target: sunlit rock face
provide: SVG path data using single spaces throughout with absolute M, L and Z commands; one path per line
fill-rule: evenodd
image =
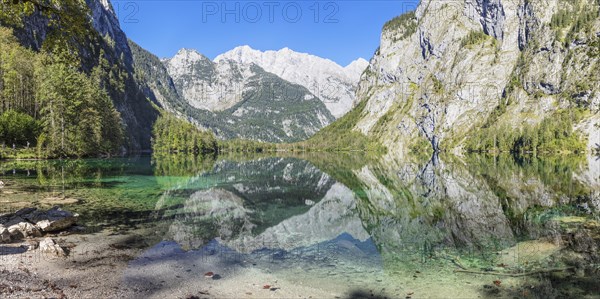
M 519 129 L 526 125 L 537 124 L 557 111 L 573 106 L 573 101 L 590 112 L 574 126 L 588 141 L 588 148 L 594 148 L 600 135 L 600 128 L 591 124 L 597 123 L 600 100 L 599 59 L 597 45 L 600 40 L 600 23 L 597 15 L 584 25 L 573 29 L 570 25 L 557 26 L 555 18 L 558 13 L 565 12 L 575 16 L 597 8 L 597 2 L 590 0 L 566 1 L 543 1 L 469 0 L 455 1 L 427 0 L 421 2 L 413 16 L 392 21 L 382 29 L 380 45 L 359 83 L 357 101 L 366 101 L 362 117 L 354 129 L 378 138 L 397 154 L 405 153 L 408 147 L 419 139 L 426 139 L 434 149 L 460 150 L 465 140 L 480 130 L 485 122 L 492 117 L 496 107 L 506 105 L 506 110 L 494 121 L 493 128 Z M 387 122 L 378 122 L 384 115 Z

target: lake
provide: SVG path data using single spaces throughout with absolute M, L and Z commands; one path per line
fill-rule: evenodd
M 515 297 L 538 298 L 567 297 L 597 297 L 600 293 L 598 284 L 600 265 L 600 161 L 595 157 L 563 156 L 554 157 L 470 155 L 459 157 L 444 155 L 427 158 L 371 157 L 365 154 L 307 153 L 295 155 L 156 156 L 98 160 L 36 161 L 0 161 L 0 179 L 7 184 L 0 191 L 0 214 L 31 206 L 46 208 L 57 205 L 81 215 L 80 222 L 85 228 L 75 243 L 72 255 L 83 253 L 89 239 L 112 235 L 128 236 L 127 243 L 111 244 L 112 251 L 127 250 L 131 255 L 113 263 L 122 263 L 113 274 L 121 287 L 133 290 L 127 296 L 179 298 L 197 294 L 201 297 L 294 298 L 380 298 Z M 95 269 L 88 267 L 83 273 L 93 276 Z

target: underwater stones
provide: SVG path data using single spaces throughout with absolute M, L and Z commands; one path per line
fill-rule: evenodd
M 20 216 L 27 215 L 37 210 L 36 208 L 23 208 L 18 210 L 13 214 L 16 216 Z

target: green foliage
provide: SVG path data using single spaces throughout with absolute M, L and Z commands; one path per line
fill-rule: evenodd
M 520 153 L 524 152 L 543 153 L 574 152 L 578 152 L 585 151 L 586 146 L 584 141 L 578 133 L 574 131 L 573 124 L 580 120 L 583 116 L 583 111 L 579 109 L 572 109 L 568 110 L 560 110 L 553 115 L 544 119 L 541 123 L 535 126 L 525 125 L 521 130 L 516 130 L 506 125 L 489 126 L 475 132 L 467 141 L 464 148 L 469 151 L 480 152 L 494 151 L 495 152 L 513 152 Z
M 436 77 L 432 75 L 431 78 L 432 78 L 434 91 L 437 94 L 444 94 L 444 86 L 442 82 Z
M 150 148 L 151 127 L 158 115 L 157 108 L 151 104 L 156 99 L 151 97 L 149 102 L 143 86 L 135 81 L 132 75 L 133 71 L 132 59 L 129 48 L 123 44 L 121 32 L 111 30 L 103 35 L 96 31 L 92 23 L 91 12 L 88 4 L 101 5 L 100 3 L 81 0 L 20 0 L 16 1 L 1 1 L 0 24 L 12 28 L 24 48 L 19 50 L 21 55 L 26 48 L 45 54 L 56 62 L 60 59 L 65 64 L 93 77 L 122 114 L 127 136 L 123 145 L 123 149 L 138 150 Z M 96 69 L 99 74 L 91 74 Z
M 385 130 L 389 129 L 389 126 L 393 126 L 392 122 L 397 114 L 399 113 L 400 109 L 401 108 L 399 103 L 396 102 L 392 104 L 392 105 L 385 114 L 378 119 L 372 130 L 375 136 L 381 136 L 382 134 Z
M 355 192 L 356 195 L 366 199 L 365 193 L 361 191 L 365 184 L 356 176 L 356 172 L 363 168 L 366 165 L 375 163 L 378 158 L 363 152 L 323 152 L 313 153 L 306 153 L 299 157 L 300 158 L 308 161 L 325 173 L 329 175 L 335 180 L 343 184 Z
M 0 115 L 0 140 L 5 142 L 9 146 L 14 144 L 19 146 L 34 145 L 39 132 L 39 123 L 32 117 L 26 114 L 12 110 L 9 110 Z
M 584 5 L 579 1 L 563 1 L 561 4 L 562 8 L 552 16 L 549 26 L 555 30 L 557 40 L 561 40 L 564 36 L 564 43 L 566 47 L 574 40 L 579 33 L 594 33 L 593 26 L 594 22 L 597 20 L 599 12 L 599 5 Z M 562 35 L 566 32 L 566 35 Z
M 353 130 L 367 101 L 363 101 L 359 106 L 337 121 L 318 132 L 311 138 L 306 141 L 291 143 L 273 143 L 256 141 L 239 138 L 217 141 L 212 133 L 199 131 L 195 126 L 183 120 L 178 119 L 172 115 L 164 113 L 154 125 L 154 133 L 153 148 L 155 152 L 194 152 L 245 153 L 260 153 L 280 151 L 295 152 L 328 151 L 366 151 L 379 153 L 384 152 L 385 148 L 375 141 L 360 133 Z
M 394 18 L 391 20 L 385 23 L 383 27 L 383 31 L 394 31 L 401 30 L 401 34 L 399 40 L 405 39 L 415 33 L 417 29 L 418 23 L 416 16 L 414 11 L 410 11 Z
M 568 196 L 573 199 L 578 196 L 589 195 L 589 190 L 576 180 L 573 179 L 573 173 L 576 173 L 585 162 L 585 156 L 577 155 L 550 155 L 542 157 L 531 155 L 513 154 L 488 155 L 473 154 L 465 156 L 466 161 L 471 168 L 481 174 L 488 183 L 494 192 L 502 199 L 512 201 L 507 195 L 507 187 L 501 187 L 505 184 L 513 185 L 515 181 L 507 178 L 506 174 L 513 174 L 521 176 L 524 178 L 537 178 L 556 193 Z M 524 184 L 523 188 L 528 187 Z
M 42 105 L 41 119 L 46 137 L 43 144 L 38 145 L 50 157 L 63 157 L 72 156 L 83 157 L 99 154 L 110 155 L 117 152 L 122 143 L 123 135 L 120 122 L 120 116 L 113 106 L 105 90 L 101 89 L 96 79 L 79 72 L 76 68 L 66 63 L 60 58 L 44 59 L 42 66 L 35 74 L 38 82 L 37 97 Z
M 83 53 L 81 45 L 98 45 L 101 38 L 95 31 L 90 24 L 89 11 L 86 1 L 80 0 L 18 0 L 12 1 L 8 0 L 4 0 L 0 2 L 2 9 L 0 13 L 0 24 L 13 27 L 17 29 L 23 29 L 33 14 L 35 18 L 44 19 L 47 23 L 47 30 L 43 42 L 42 47 L 46 52 L 63 51 L 69 52 L 72 56 L 74 62 L 80 62 L 79 58 L 83 59 L 88 53 Z M 38 39 L 37 35 L 31 38 Z
M 190 106 L 187 101 L 180 97 L 165 66 L 158 57 L 147 51 L 132 41 L 129 41 L 128 43 L 133 55 L 134 69 L 134 79 L 139 85 L 144 87 L 143 90 L 147 97 L 154 102 L 158 102 L 157 95 L 152 92 L 147 92 L 154 88 L 164 99 L 161 103 L 164 103 L 166 109 L 183 113 L 185 115 L 192 115 L 194 107 Z
M 507 108 L 512 102 L 510 98 L 507 100 L 500 100 L 500 102 L 498 106 L 493 110 L 488 118 L 482 127 L 483 128 L 488 128 L 494 125 L 496 122 L 500 117 L 502 115 L 507 111 Z
M 188 153 L 201 153 L 218 152 L 218 143 L 213 133 L 209 131 L 202 131 L 192 124 L 173 115 L 168 113 L 163 113 L 157 120 L 153 128 L 153 151 L 157 153 L 177 153 L 181 152 Z
M 423 160 L 430 159 L 433 153 L 433 147 L 430 141 L 424 137 L 422 136 L 421 136 L 417 138 L 409 145 L 409 149 L 413 155 L 415 155 L 418 159 L 422 161 Z
M 252 75 L 244 84 L 244 90 L 239 94 L 240 98 L 236 104 L 224 110 L 213 112 L 195 108 L 177 94 L 175 86 L 185 89 L 190 80 L 201 80 L 209 85 L 213 84 L 216 76 L 214 63 L 205 58 L 192 65 L 192 70 L 189 74 L 172 82 L 164 66 L 158 58 L 130 42 L 135 59 L 135 76 L 138 81 L 143 81 L 142 85 L 148 86 L 147 90 L 153 89 L 158 91 L 164 98 L 161 102 L 170 110 L 195 120 L 203 127 L 213 130 L 222 139 L 244 139 L 259 140 L 267 142 L 295 142 L 309 138 L 312 132 L 311 128 L 319 129 L 324 119 L 330 122 L 335 120 L 323 102 L 314 96 L 304 87 L 284 80 L 256 66 L 251 67 Z M 243 70 L 233 63 L 231 71 L 234 81 L 241 79 Z M 241 148 L 233 143 L 227 143 L 236 148 Z M 154 98 L 149 94 L 150 99 Z
M 0 113 L 12 110 L 23 112 L 36 117 L 39 111 L 39 104 L 36 100 L 35 95 L 35 84 L 34 71 L 37 66 L 39 56 L 36 53 L 21 46 L 13 35 L 13 31 L 4 27 L 0 27 Z
M 5 0 L 1 0 L 0 3 L 1 10 L 0 11 L 0 23 L 15 26 L 23 26 L 22 17 L 30 15 L 35 11 L 37 2 L 35 1 L 19 1 Z
M 352 110 L 342 117 L 321 130 L 306 141 L 296 143 L 284 146 L 280 146 L 280 148 L 291 150 L 320 151 L 360 151 L 383 152 L 387 150 L 376 141 L 366 136 L 360 132 L 354 130 L 358 120 L 362 117 L 367 101 L 363 100 Z
M 489 36 L 482 31 L 470 31 L 461 41 L 461 47 L 469 47 L 475 45 L 481 44 L 489 38 Z
M 271 152 L 277 150 L 278 145 L 273 143 L 267 143 L 256 141 L 240 139 L 232 139 L 230 140 L 220 141 L 218 146 L 219 148 L 219 152 L 239 152 L 252 153 Z
M 518 73 L 518 70 L 522 68 L 522 65 L 518 65 L 512 73 L 510 79 L 510 81 L 508 82 L 503 94 L 503 98 L 510 97 L 511 94 L 519 88 L 523 88 L 520 77 Z M 518 60 L 521 61 L 521 58 Z M 521 57 L 523 56 L 521 53 Z
M 576 16 L 570 10 L 566 9 L 562 9 L 553 15 L 550 24 L 551 28 L 555 29 L 564 28 L 569 26 L 572 24 L 573 20 Z
M 0 134 L 0 143 L 16 144 L 20 146 L 37 144 L 39 157 L 81 157 L 99 155 L 109 155 L 118 153 L 123 142 L 123 133 L 120 115 L 115 109 L 107 93 L 103 88 L 103 72 L 100 67 L 93 69 L 91 77 L 81 72 L 79 63 L 73 61 L 73 55 L 65 51 L 57 51 L 49 55 L 42 53 L 36 53 L 21 46 L 13 36 L 12 30 L 0 26 L 0 111 L 2 115 L 2 134 Z

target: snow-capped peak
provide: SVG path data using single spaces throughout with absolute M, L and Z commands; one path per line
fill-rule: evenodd
M 361 58 L 344 67 L 328 59 L 305 53 L 299 53 L 286 47 L 276 51 L 261 51 L 253 49 L 248 45 L 237 47 L 216 57 L 213 61 L 231 60 L 240 63 L 247 64 L 254 63 L 265 70 L 291 82 L 302 85 L 323 101 L 329 110 L 336 118 L 340 117 L 350 110 L 354 102 L 354 92 L 360 77 L 368 62 Z

